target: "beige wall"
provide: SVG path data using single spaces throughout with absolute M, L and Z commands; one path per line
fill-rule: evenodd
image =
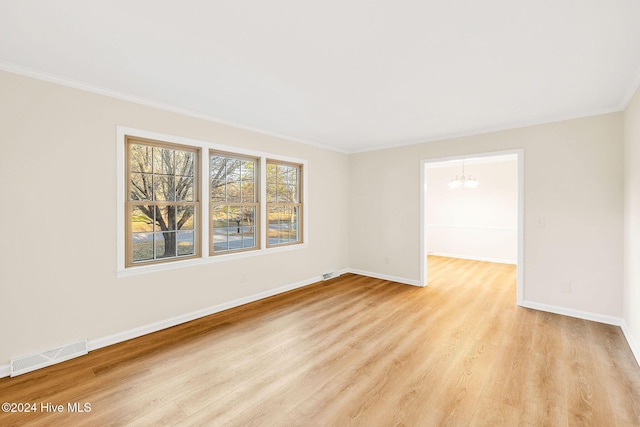
M 620 318 L 622 314 L 622 241 L 623 214 L 622 173 L 622 113 L 610 114 L 486 134 L 356 154 L 350 157 L 350 267 L 378 274 L 404 278 L 409 282 L 420 280 L 420 160 L 515 149 L 524 149 L 524 296 L 525 301 Z M 540 229 L 536 224 L 537 217 L 544 217 L 546 226 Z M 571 294 L 562 293 L 568 282 L 571 286 Z
M 624 186 L 625 202 L 624 211 L 625 215 L 624 240 L 624 317 L 627 329 L 626 331 L 637 357 L 640 362 L 640 90 L 638 90 L 627 107 L 624 114 Z
M 9 363 L 9 359 L 62 345 L 83 338 L 94 340 L 202 309 L 317 277 L 326 272 L 347 267 L 348 253 L 347 229 L 348 211 L 348 155 L 218 124 L 0 71 L 0 121 L 2 152 L 0 156 L 0 181 L 2 185 L 0 264 L 0 324 L 4 325 L 0 348 L 0 366 Z M 208 141 L 308 160 L 309 247 L 303 249 L 116 279 L 116 125 Z

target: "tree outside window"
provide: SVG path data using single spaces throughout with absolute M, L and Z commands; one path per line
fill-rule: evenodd
M 244 157 L 227 153 L 212 151 L 210 155 L 210 185 L 211 195 L 210 202 L 211 224 L 211 254 L 217 254 L 256 249 L 259 249 L 258 214 L 259 210 L 258 201 L 258 159 Z
M 194 256 L 198 255 L 198 223 L 199 209 L 197 176 L 198 150 L 190 148 L 152 141 L 127 138 L 127 158 L 129 182 L 127 207 L 128 229 L 127 265 L 150 263 Z
M 267 160 L 266 171 L 267 217 L 268 238 L 266 246 L 273 246 L 302 243 L 301 222 L 302 215 L 301 190 L 302 165 L 271 160 Z

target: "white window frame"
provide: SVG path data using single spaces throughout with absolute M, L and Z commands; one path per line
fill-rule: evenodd
M 210 263 L 223 262 L 234 259 L 245 258 L 280 252 L 305 249 L 309 246 L 308 217 L 309 208 L 308 191 L 308 164 L 307 160 L 217 143 L 117 125 L 116 131 L 117 173 L 117 197 L 116 210 L 117 214 L 116 253 L 117 257 L 116 276 L 123 277 Z M 127 182 L 125 178 L 126 136 L 138 137 L 197 148 L 201 149 L 200 162 L 201 220 L 200 235 L 201 257 L 155 264 L 126 267 L 125 232 L 125 206 L 127 195 Z M 260 189 L 260 248 L 256 250 L 210 255 L 209 250 L 210 240 L 209 189 L 209 150 L 221 151 L 259 159 Z M 296 244 L 267 247 L 266 199 L 266 164 L 267 159 L 291 163 L 302 164 L 302 228 L 303 242 Z

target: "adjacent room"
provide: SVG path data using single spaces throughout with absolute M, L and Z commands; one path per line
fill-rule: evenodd
M 523 240 L 518 228 L 522 218 L 522 189 L 518 187 L 521 180 L 518 170 L 518 154 L 497 154 L 482 157 L 469 157 L 453 160 L 435 160 L 423 163 L 424 171 L 423 217 L 424 247 L 422 259 L 426 259 L 425 254 L 517 265 L 519 261 L 519 241 Z
M 259 425 L 263 426 L 640 425 L 640 129 L 640 1 L 507 1 L 298 2 L 294 1 L 82 1 L 0 0 L 0 180 L 2 187 L 0 265 L 0 405 L 0 425 Z

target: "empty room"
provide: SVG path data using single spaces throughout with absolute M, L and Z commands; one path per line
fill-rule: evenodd
M 640 2 L 631 0 L 507 2 L 440 1 L 352 2 L 164 1 L 0 0 L 0 181 L 2 185 L 0 265 L 0 426 L 151 426 L 401 426 L 640 426 L 640 24 Z

